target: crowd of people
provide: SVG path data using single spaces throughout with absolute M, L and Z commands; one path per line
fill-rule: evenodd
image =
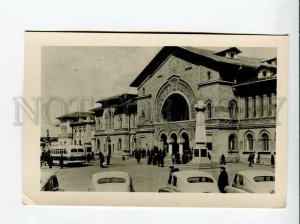
M 53 157 L 52 157 L 50 149 L 47 150 L 47 151 L 44 149 L 41 154 L 40 161 L 40 167 L 44 166 L 48 166 L 51 170 L 52 169 L 53 163 Z M 62 170 L 64 166 L 64 160 L 63 155 L 60 155 L 59 160 L 59 165 Z
M 133 155 L 136 160 L 137 160 L 137 164 L 140 164 L 142 158 L 147 158 L 147 165 L 156 165 L 160 167 L 164 167 L 164 160 L 166 156 L 166 151 L 161 149 L 159 149 L 156 147 L 152 148 L 154 149 L 137 149 L 133 150 Z

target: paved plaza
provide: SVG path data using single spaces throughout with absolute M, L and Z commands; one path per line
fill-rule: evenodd
M 41 172 L 48 172 L 50 171 L 56 173 L 61 188 L 67 191 L 88 191 L 92 174 L 99 172 L 116 171 L 127 171 L 131 176 L 133 181 L 133 185 L 136 192 L 157 192 L 160 187 L 166 185 L 169 174 L 169 166 L 173 165 L 170 158 L 165 159 L 165 167 L 160 167 L 152 165 L 147 165 L 147 159 L 145 158 L 141 160 L 141 164 L 137 164 L 136 159 L 129 159 L 124 161 L 120 158 L 114 156 L 111 160 L 111 165 L 107 168 L 100 168 L 99 161 L 98 159 L 89 163 L 69 166 L 65 167 L 61 170 L 59 166 L 55 166 L 51 169 L 47 166 L 41 168 Z M 273 171 L 276 170 L 269 165 L 260 165 L 256 164 L 252 167 L 248 167 L 248 164 L 236 163 L 227 163 L 226 165 L 229 178 L 229 182 L 230 184 L 236 171 L 251 169 L 260 170 L 269 170 Z M 221 169 L 217 167 L 215 168 L 206 168 L 200 169 L 211 173 L 217 180 Z M 199 170 L 199 169 L 180 164 L 176 164 L 175 167 L 177 167 L 181 170 Z

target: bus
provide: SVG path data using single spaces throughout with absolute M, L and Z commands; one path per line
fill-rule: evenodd
M 77 163 L 85 163 L 86 161 L 86 152 L 85 147 L 78 145 L 70 145 L 68 146 L 52 146 L 50 152 L 53 159 L 53 163 L 55 164 L 59 164 L 59 160 L 61 156 L 62 154 L 63 156 L 63 158 L 64 164 Z

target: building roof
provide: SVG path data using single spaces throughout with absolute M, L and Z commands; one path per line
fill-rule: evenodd
M 66 114 L 62 116 L 55 118 L 58 119 L 65 119 L 80 118 L 93 117 L 93 112 L 71 112 L 73 113 Z
M 183 57 L 189 60 L 193 63 L 199 65 L 204 61 L 208 64 L 214 65 L 216 66 L 220 64 L 228 64 L 234 66 L 244 66 L 255 69 L 259 67 L 262 63 L 263 59 L 259 58 L 254 58 L 250 57 L 240 56 L 237 58 L 230 58 L 223 56 L 219 56 L 225 52 L 231 50 L 235 50 L 236 52 L 240 52 L 240 50 L 233 47 L 220 52 L 216 52 L 209 50 L 204 49 L 195 47 L 179 47 L 171 46 L 173 47 L 167 46 L 169 47 L 163 47 L 161 51 L 156 55 L 144 69 L 134 80 L 130 85 L 132 87 L 139 87 L 147 77 L 152 76 L 155 71 L 171 54 L 176 55 Z
M 234 47 L 229 47 L 231 48 L 226 48 L 226 49 L 219 52 L 215 53 L 216 55 L 225 56 L 227 52 L 233 52 L 238 53 L 236 54 L 242 53 L 238 48 Z
M 102 106 L 98 106 L 100 107 L 93 108 L 88 111 L 95 111 L 104 110 Z
M 123 104 L 129 100 L 134 98 L 137 97 L 137 94 L 124 93 L 120 94 L 106 98 L 102 99 L 96 102 L 102 104 L 102 108 L 106 108 L 110 107 L 114 105 L 118 105 Z M 95 110 L 99 110 L 99 107 L 98 109 Z

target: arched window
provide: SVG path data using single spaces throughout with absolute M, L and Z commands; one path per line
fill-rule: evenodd
M 121 150 L 122 148 L 122 142 L 121 138 L 119 138 L 118 143 L 118 150 Z
M 206 103 L 206 117 L 209 119 L 213 117 L 213 105 L 211 101 L 209 99 Z
M 250 151 L 253 151 L 253 135 L 250 133 L 246 135 L 246 149 Z
M 269 150 L 269 135 L 267 133 L 263 133 L 265 134 L 262 134 L 262 150 L 267 151 Z
M 237 150 L 237 146 L 236 148 L 237 142 L 236 135 L 232 134 L 229 136 L 229 142 L 228 140 L 229 146 L 228 144 L 229 150 L 229 151 L 233 151 Z
M 97 149 L 100 150 L 100 140 L 98 138 L 97 143 Z
M 236 119 L 237 117 L 237 103 L 233 100 L 231 101 L 230 101 L 228 106 L 229 110 L 229 114 L 231 119 Z

